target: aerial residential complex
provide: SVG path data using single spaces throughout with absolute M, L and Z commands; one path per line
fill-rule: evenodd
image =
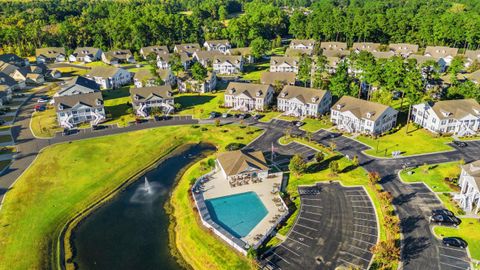
M 274 89 L 269 85 L 256 84 L 248 83 L 237 83 L 231 82 L 228 86 L 225 93 L 225 106 L 229 108 L 233 108 L 235 110 L 246 111 L 250 111 L 254 110 L 263 111 L 267 109 L 267 106 L 272 102 Z
M 328 91 L 317 89 L 286 85 L 280 93 L 277 99 L 278 101 L 277 107 L 279 111 L 283 111 L 286 115 L 290 115 L 298 117 L 304 117 L 306 116 L 317 117 L 329 111 L 331 105 L 332 99 L 331 93 Z

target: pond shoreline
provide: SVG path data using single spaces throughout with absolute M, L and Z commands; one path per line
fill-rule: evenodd
M 193 147 L 201 145 L 203 143 L 191 143 L 186 145 L 175 146 L 167 150 L 165 154 L 157 159 L 152 161 L 142 169 L 136 172 L 124 181 L 116 188 L 82 211 L 65 224 L 58 239 L 56 257 L 55 261 L 58 269 L 76 269 L 79 267 L 74 263 L 74 259 L 76 256 L 76 249 L 73 242 L 75 238 L 74 234 L 76 229 L 89 217 L 119 195 L 123 191 L 136 182 L 144 175 L 160 166 L 162 163 L 170 158 L 183 153 L 189 150 Z M 200 157 L 187 164 L 178 172 L 173 185 L 169 191 L 169 196 L 175 187 L 178 180 L 188 167 L 198 161 L 209 149 L 205 149 L 200 152 Z M 185 267 L 186 263 L 180 255 L 180 254 L 173 249 L 171 249 L 172 256 L 181 266 Z M 214 146 L 211 144 L 203 144 L 203 145 Z

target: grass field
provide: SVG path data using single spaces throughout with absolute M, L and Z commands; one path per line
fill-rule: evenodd
M 72 217 L 116 188 L 154 161 L 160 158 L 177 146 L 201 141 L 212 142 L 222 149 L 230 141 L 247 142 L 260 134 L 260 130 L 256 130 L 237 126 L 224 126 L 220 127 L 206 126 L 211 132 L 206 132 L 199 127 L 187 126 L 174 126 L 139 131 L 55 145 L 43 150 L 31 167 L 20 177 L 13 189 L 8 192 L 0 216 L 0 269 L 49 269 L 54 268 L 50 257 L 55 254 L 57 239 L 62 228 Z M 202 257 L 208 263 L 209 256 Z
M 305 123 L 299 128 L 308 132 L 315 132 L 321 129 L 326 129 L 332 127 L 332 125 L 328 118 L 317 119 L 309 118 L 305 118 L 301 121 Z M 279 119 L 287 121 L 300 121 L 300 119 L 296 117 L 288 116 L 280 116 Z
M 394 151 L 401 151 L 402 156 L 406 156 L 420 154 L 443 151 L 452 150 L 452 148 L 446 144 L 454 140 L 450 137 L 440 137 L 436 138 L 429 132 L 423 129 L 418 129 L 411 125 L 410 125 L 408 134 L 405 133 L 406 128 L 405 126 L 398 130 L 397 132 L 374 139 L 370 137 L 362 136 L 357 137 L 357 140 L 372 147 L 372 149 L 366 151 L 367 154 L 379 157 L 391 157 L 391 153 Z
M 47 138 L 54 137 L 55 133 L 62 130 L 61 127 L 59 127 L 56 116 L 55 108 L 50 106 L 45 111 L 34 112 L 30 121 L 30 127 L 33 134 L 38 137 L 43 138 Z
M 444 179 L 445 177 L 454 178 L 458 178 L 460 171 L 460 162 L 450 162 L 441 164 L 431 165 L 423 166 L 409 170 L 405 170 L 400 173 L 402 180 L 406 182 L 422 182 L 426 184 L 435 192 L 451 192 L 456 191 L 455 188 L 448 184 Z M 411 171 L 414 174 L 407 174 Z
M 476 260 L 480 260 L 480 220 L 473 218 L 463 218 L 461 223 L 458 228 L 444 227 L 438 226 L 434 228 L 435 234 L 439 237 L 460 237 L 467 241 L 468 245 L 468 249 L 472 258 Z
M 180 94 L 175 96 L 175 103 L 181 104 L 181 110 L 176 114 L 183 115 L 191 115 L 197 119 L 208 118 L 211 111 L 222 113 L 228 110 L 227 108 L 219 108 L 224 102 L 224 92 L 218 92 L 214 93 L 202 94 L 192 93 Z
M 256 63 L 254 64 L 245 65 L 244 70 L 244 72 L 242 76 L 242 79 L 246 80 L 255 81 L 259 81 L 262 73 L 268 71 L 270 67 L 270 63 L 268 62 L 264 62 L 260 63 Z
M 135 117 L 132 112 L 133 112 L 132 106 L 130 105 L 131 101 L 129 90 L 129 86 L 125 86 L 117 89 L 105 90 L 102 91 L 104 99 L 104 104 L 106 113 L 110 115 L 111 119 L 104 124 L 117 124 L 120 126 L 126 126 L 130 122 L 135 120 Z

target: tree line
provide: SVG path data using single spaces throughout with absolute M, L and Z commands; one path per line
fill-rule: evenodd
M 16 53 L 24 56 L 33 54 L 36 47 L 47 46 L 65 46 L 69 51 L 78 46 L 93 46 L 107 50 L 113 48 L 123 48 L 137 50 L 144 46 L 155 44 L 168 45 L 184 42 L 201 42 L 207 39 L 228 39 L 238 47 L 247 46 L 255 39 L 273 40 L 290 35 L 297 38 L 312 38 L 317 40 L 344 41 L 350 43 L 358 41 L 368 41 L 385 43 L 408 42 L 422 45 L 444 45 L 462 48 L 478 48 L 480 40 L 480 3 L 475 0 L 411 0 L 407 1 L 389 0 L 365 0 L 357 1 L 335 0 L 298 0 L 294 1 L 276 0 L 176 0 L 93 1 L 89 0 L 70 1 L 50 0 L 48 1 L 3 1 L 0 7 L 0 43 L 4 51 Z

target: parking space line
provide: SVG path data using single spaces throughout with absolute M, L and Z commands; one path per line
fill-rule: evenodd
M 291 231 L 297 234 L 301 235 L 305 237 L 313 240 L 314 238 L 307 235 L 306 235 L 294 230 Z
M 458 257 L 454 256 L 453 256 L 442 254 L 439 255 L 442 256 L 447 257 L 462 261 L 467 263 L 471 263 L 468 261 L 466 261 Z
M 365 199 L 366 200 L 351 200 L 350 202 L 356 203 L 361 202 L 365 202 L 366 203 L 369 201 Z
M 317 223 L 320 223 L 320 221 L 318 220 L 311 219 L 300 216 L 299 219 L 302 219 Z
M 373 207 L 367 206 L 355 206 L 353 205 L 350 207 L 355 208 L 369 209 L 373 209 Z
M 368 219 L 354 217 L 353 219 L 358 220 L 372 222 L 376 222 L 376 220 Z
M 319 208 L 323 208 L 323 206 L 319 206 L 313 205 L 304 204 L 303 206 L 312 207 Z
M 280 247 L 284 248 L 290 252 L 297 256 L 301 256 L 300 255 L 286 246 L 287 245 L 282 244 L 278 246 L 280 246 Z
M 352 237 L 353 240 L 355 240 L 366 243 L 373 246 L 375 243 L 373 243 L 363 240 L 355 238 Z
M 310 226 L 306 226 L 299 223 L 298 223 L 294 226 L 299 226 L 315 231 L 319 231 L 317 229 L 309 227 Z
M 305 200 L 320 201 L 322 201 L 322 199 L 308 198 L 303 197 L 302 199 Z
M 370 226 L 358 224 L 355 223 L 354 226 L 357 226 L 369 228 L 376 228 L 376 226 Z
M 321 213 L 317 213 L 304 210 L 303 213 L 311 214 L 321 216 L 323 215 Z
M 446 265 L 450 267 L 453 267 L 459 269 L 466 269 L 466 268 L 459 266 L 454 265 L 442 262 L 439 263 L 445 265 Z M 467 269 L 469 269 L 468 267 Z
M 362 194 L 356 194 L 354 195 L 350 194 L 346 194 L 347 197 L 368 197 L 366 195 Z
M 339 260 L 344 262 L 355 267 L 355 268 L 359 267 L 357 268 L 364 269 L 362 268 L 361 267 L 357 265 L 352 263 L 340 258 Z
M 464 249 L 456 248 L 441 246 L 438 247 L 440 248 L 449 250 L 458 251 L 464 251 Z
M 279 255 L 277 253 L 273 252 L 272 253 L 279 258 L 284 261 L 288 264 L 290 265 L 290 262 L 289 262 Z M 272 263 L 276 265 L 276 264 L 272 262 Z M 268 260 L 271 262 L 269 259 Z
M 361 252 L 365 252 L 365 249 L 363 248 L 358 247 L 350 244 L 349 246 L 357 249 L 363 251 Z
M 377 234 L 374 234 L 366 233 L 358 231 L 354 231 L 354 233 L 357 233 L 365 235 L 377 237 Z
M 362 214 L 375 215 L 375 213 L 367 212 L 356 211 L 352 213 L 356 214 L 354 213 Z
M 358 258 L 367 262 L 371 261 L 364 258 L 361 256 L 356 255 L 346 251 L 343 252 L 347 254 L 348 254 L 354 257 Z
M 290 237 L 288 237 L 287 240 L 290 240 L 305 246 L 309 248 L 311 247 L 311 246 L 297 240 Z

